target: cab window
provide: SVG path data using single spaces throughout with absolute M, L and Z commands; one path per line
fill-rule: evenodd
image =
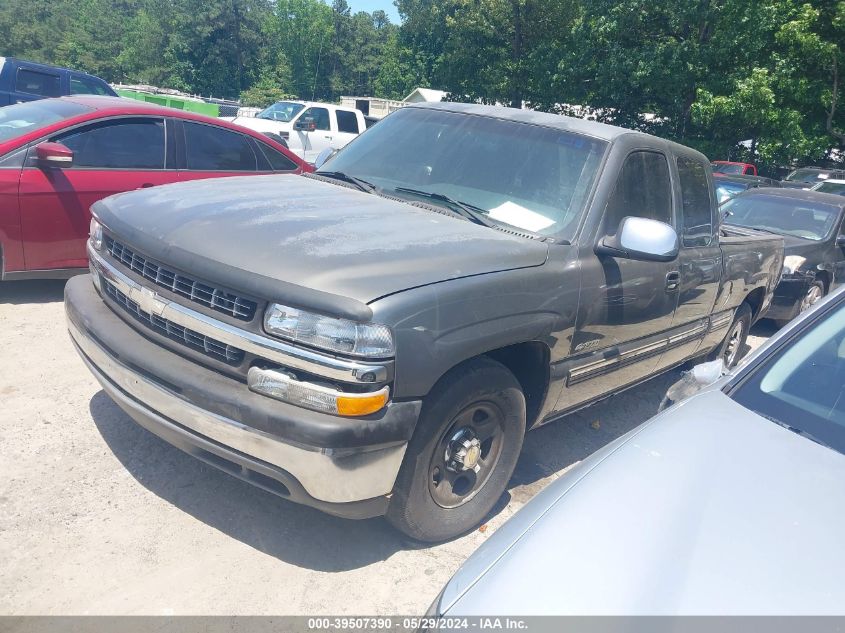
M 672 189 L 668 161 L 663 154 L 651 151 L 635 151 L 628 156 L 623 166 L 614 191 L 606 207 L 604 229 L 606 235 L 615 234 L 623 218 L 629 216 L 656 220 L 672 225 Z
M 700 162 L 684 156 L 678 156 L 677 162 L 682 200 L 681 219 L 683 238 L 683 245 L 688 247 L 707 246 L 711 243 L 713 236 L 713 220 L 711 191 L 708 180 L 706 167 Z
M 311 107 L 304 112 L 300 118 L 303 121 L 309 118 L 313 119 L 317 130 L 329 131 L 331 129 L 330 124 L 329 112 L 326 108 L 316 107 Z
M 16 81 L 16 91 L 29 94 L 39 95 L 45 97 L 59 97 L 61 94 L 59 75 L 21 68 L 17 70 Z
M 349 133 L 356 134 L 360 133 L 358 122 L 358 118 L 354 112 L 338 110 L 336 113 L 338 125 L 338 131 L 344 133 Z

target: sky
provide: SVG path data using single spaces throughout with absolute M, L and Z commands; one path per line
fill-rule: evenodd
M 393 4 L 392 0 L 346 0 L 353 13 L 360 11 L 365 11 L 370 12 L 381 9 L 385 11 L 389 17 L 392 23 L 399 24 L 400 22 L 398 12 L 396 8 Z M 332 0 L 325 0 L 330 5 Z

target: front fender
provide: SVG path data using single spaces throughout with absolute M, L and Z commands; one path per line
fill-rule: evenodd
M 396 294 L 371 304 L 375 321 L 392 325 L 396 339 L 396 355 L 394 396 L 400 399 L 424 397 L 447 371 L 466 360 L 488 352 L 519 343 L 538 341 L 548 346 L 552 359 L 556 348 L 568 348 L 575 322 L 578 298 L 578 283 L 573 274 L 572 283 L 566 283 L 564 266 L 547 263 L 542 266 L 474 276 L 430 285 Z

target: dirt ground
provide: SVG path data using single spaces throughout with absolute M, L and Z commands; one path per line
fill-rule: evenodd
M 407 541 L 380 519 L 357 522 L 339 519 L 285 501 L 202 464 L 134 424 L 102 391 L 73 349 L 66 331 L 62 300 L 63 282 L 13 282 L 0 285 L 0 614 L 422 614 L 447 579 L 478 546 L 543 487 L 575 463 L 653 415 L 667 387 L 677 379 L 677 372 L 661 376 L 638 388 L 529 434 L 514 480 L 494 517 L 480 530 L 446 544 L 426 548 Z M 774 331 L 765 322 L 756 327 L 749 342 L 754 348 Z

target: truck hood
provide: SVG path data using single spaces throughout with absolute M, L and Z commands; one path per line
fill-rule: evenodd
M 447 585 L 440 603 L 447 615 L 569 614 L 588 615 L 718 615 L 839 614 L 845 613 L 845 554 L 841 531 L 845 514 L 845 457 L 762 418 L 715 390 L 694 397 L 645 425 L 592 462 L 592 469 L 573 469 L 543 491 L 485 543 Z
M 94 205 L 93 210 L 107 228 L 146 255 L 203 278 L 268 299 L 357 318 L 366 318 L 368 310 L 360 307 L 379 298 L 411 288 L 474 275 L 540 265 L 547 259 L 547 244 L 484 227 L 453 216 L 299 175 L 236 177 L 194 181 L 119 194 Z
M 282 131 L 290 131 L 292 128 L 292 123 L 286 123 L 279 121 L 254 117 L 248 117 L 238 116 L 230 120 L 234 123 L 261 133 L 271 132 L 278 133 Z

